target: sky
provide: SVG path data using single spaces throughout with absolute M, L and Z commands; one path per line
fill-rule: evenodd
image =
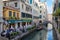
M 47 3 L 47 7 L 49 15 L 50 14 L 52 14 L 53 8 L 53 4 L 54 0 L 48 0 L 46 1 Z

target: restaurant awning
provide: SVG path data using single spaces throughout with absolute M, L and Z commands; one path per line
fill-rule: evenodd
M 8 23 L 13 23 L 24 22 L 32 22 L 32 20 L 7 20 Z

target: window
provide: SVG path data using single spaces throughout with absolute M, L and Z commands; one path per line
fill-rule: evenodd
M 56 4 L 54 4 L 54 7 L 53 9 L 55 12 L 56 8 Z
M 9 16 L 12 16 L 12 11 L 9 11 Z
M 39 7 L 42 8 L 42 6 Z
M 42 13 L 42 11 L 39 12 Z
M 32 18 L 32 15 L 26 13 L 22 13 L 22 17 L 25 18 Z
M 40 23 L 42 23 L 41 19 L 39 22 Z M 40 34 L 41 34 L 41 33 L 40 32 Z
M 13 17 L 17 16 L 16 15 L 15 11 L 14 13 L 13 11 Z
M 42 17 L 45 18 L 45 16 Z
M 39 6 L 37 4 L 36 2 L 36 6 Z
M 35 2 L 34 6 L 35 5 L 37 8 L 38 4 Z
M 22 10 L 23 8 L 23 3 L 22 5 Z
M 25 3 L 26 0 L 21 0 L 21 2 Z
M 17 17 L 19 17 L 19 13 L 17 13 Z
M 17 3 L 15 3 L 15 7 L 17 7 Z
M 6 3 L 4 3 L 4 6 L 6 6 Z
M 21 14 L 23 18 L 24 18 L 26 14 L 22 12 L 22 14 Z
M 30 9 L 31 14 L 32 13 L 32 9 Z
M 33 15 L 34 19 L 38 19 L 40 17 L 34 16 Z
M 27 5 L 26 7 L 26 11 L 29 11 L 29 7 Z
M 30 0 L 30 4 L 32 4 L 32 0 Z
M 60 8 L 60 4 L 59 2 L 59 6 Z
M 42 15 L 40 15 L 40 18 L 42 18 Z
M 26 14 L 26 18 L 32 18 L 32 15 L 28 14 Z
M 27 0 L 27 3 L 29 3 L 29 0 Z

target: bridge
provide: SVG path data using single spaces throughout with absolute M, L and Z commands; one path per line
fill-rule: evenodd
M 52 24 L 53 30 L 53 34 L 54 40 L 59 40 L 58 36 L 59 36 L 57 32 L 57 25 L 55 21 L 53 19 L 52 23 L 51 21 L 46 21 L 42 23 L 47 25 L 45 26 L 48 26 L 48 23 Z
M 44 21 L 46 22 L 41 23 L 47 27 L 50 22 L 50 24 L 54 25 L 54 22 L 48 21 Z M 53 27 L 54 27 L 55 26 L 53 26 Z

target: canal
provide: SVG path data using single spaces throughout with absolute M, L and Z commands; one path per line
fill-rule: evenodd
M 51 30 L 49 29 L 50 27 L 51 26 L 51 29 L 52 27 L 53 26 L 49 25 L 48 24 L 48 29 L 47 27 L 48 31 L 45 30 L 45 29 L 38 31 L 36 30 L 28 35 L 27 35 L 20 40 L 53 40 L 53 32 L 52 28 Z

